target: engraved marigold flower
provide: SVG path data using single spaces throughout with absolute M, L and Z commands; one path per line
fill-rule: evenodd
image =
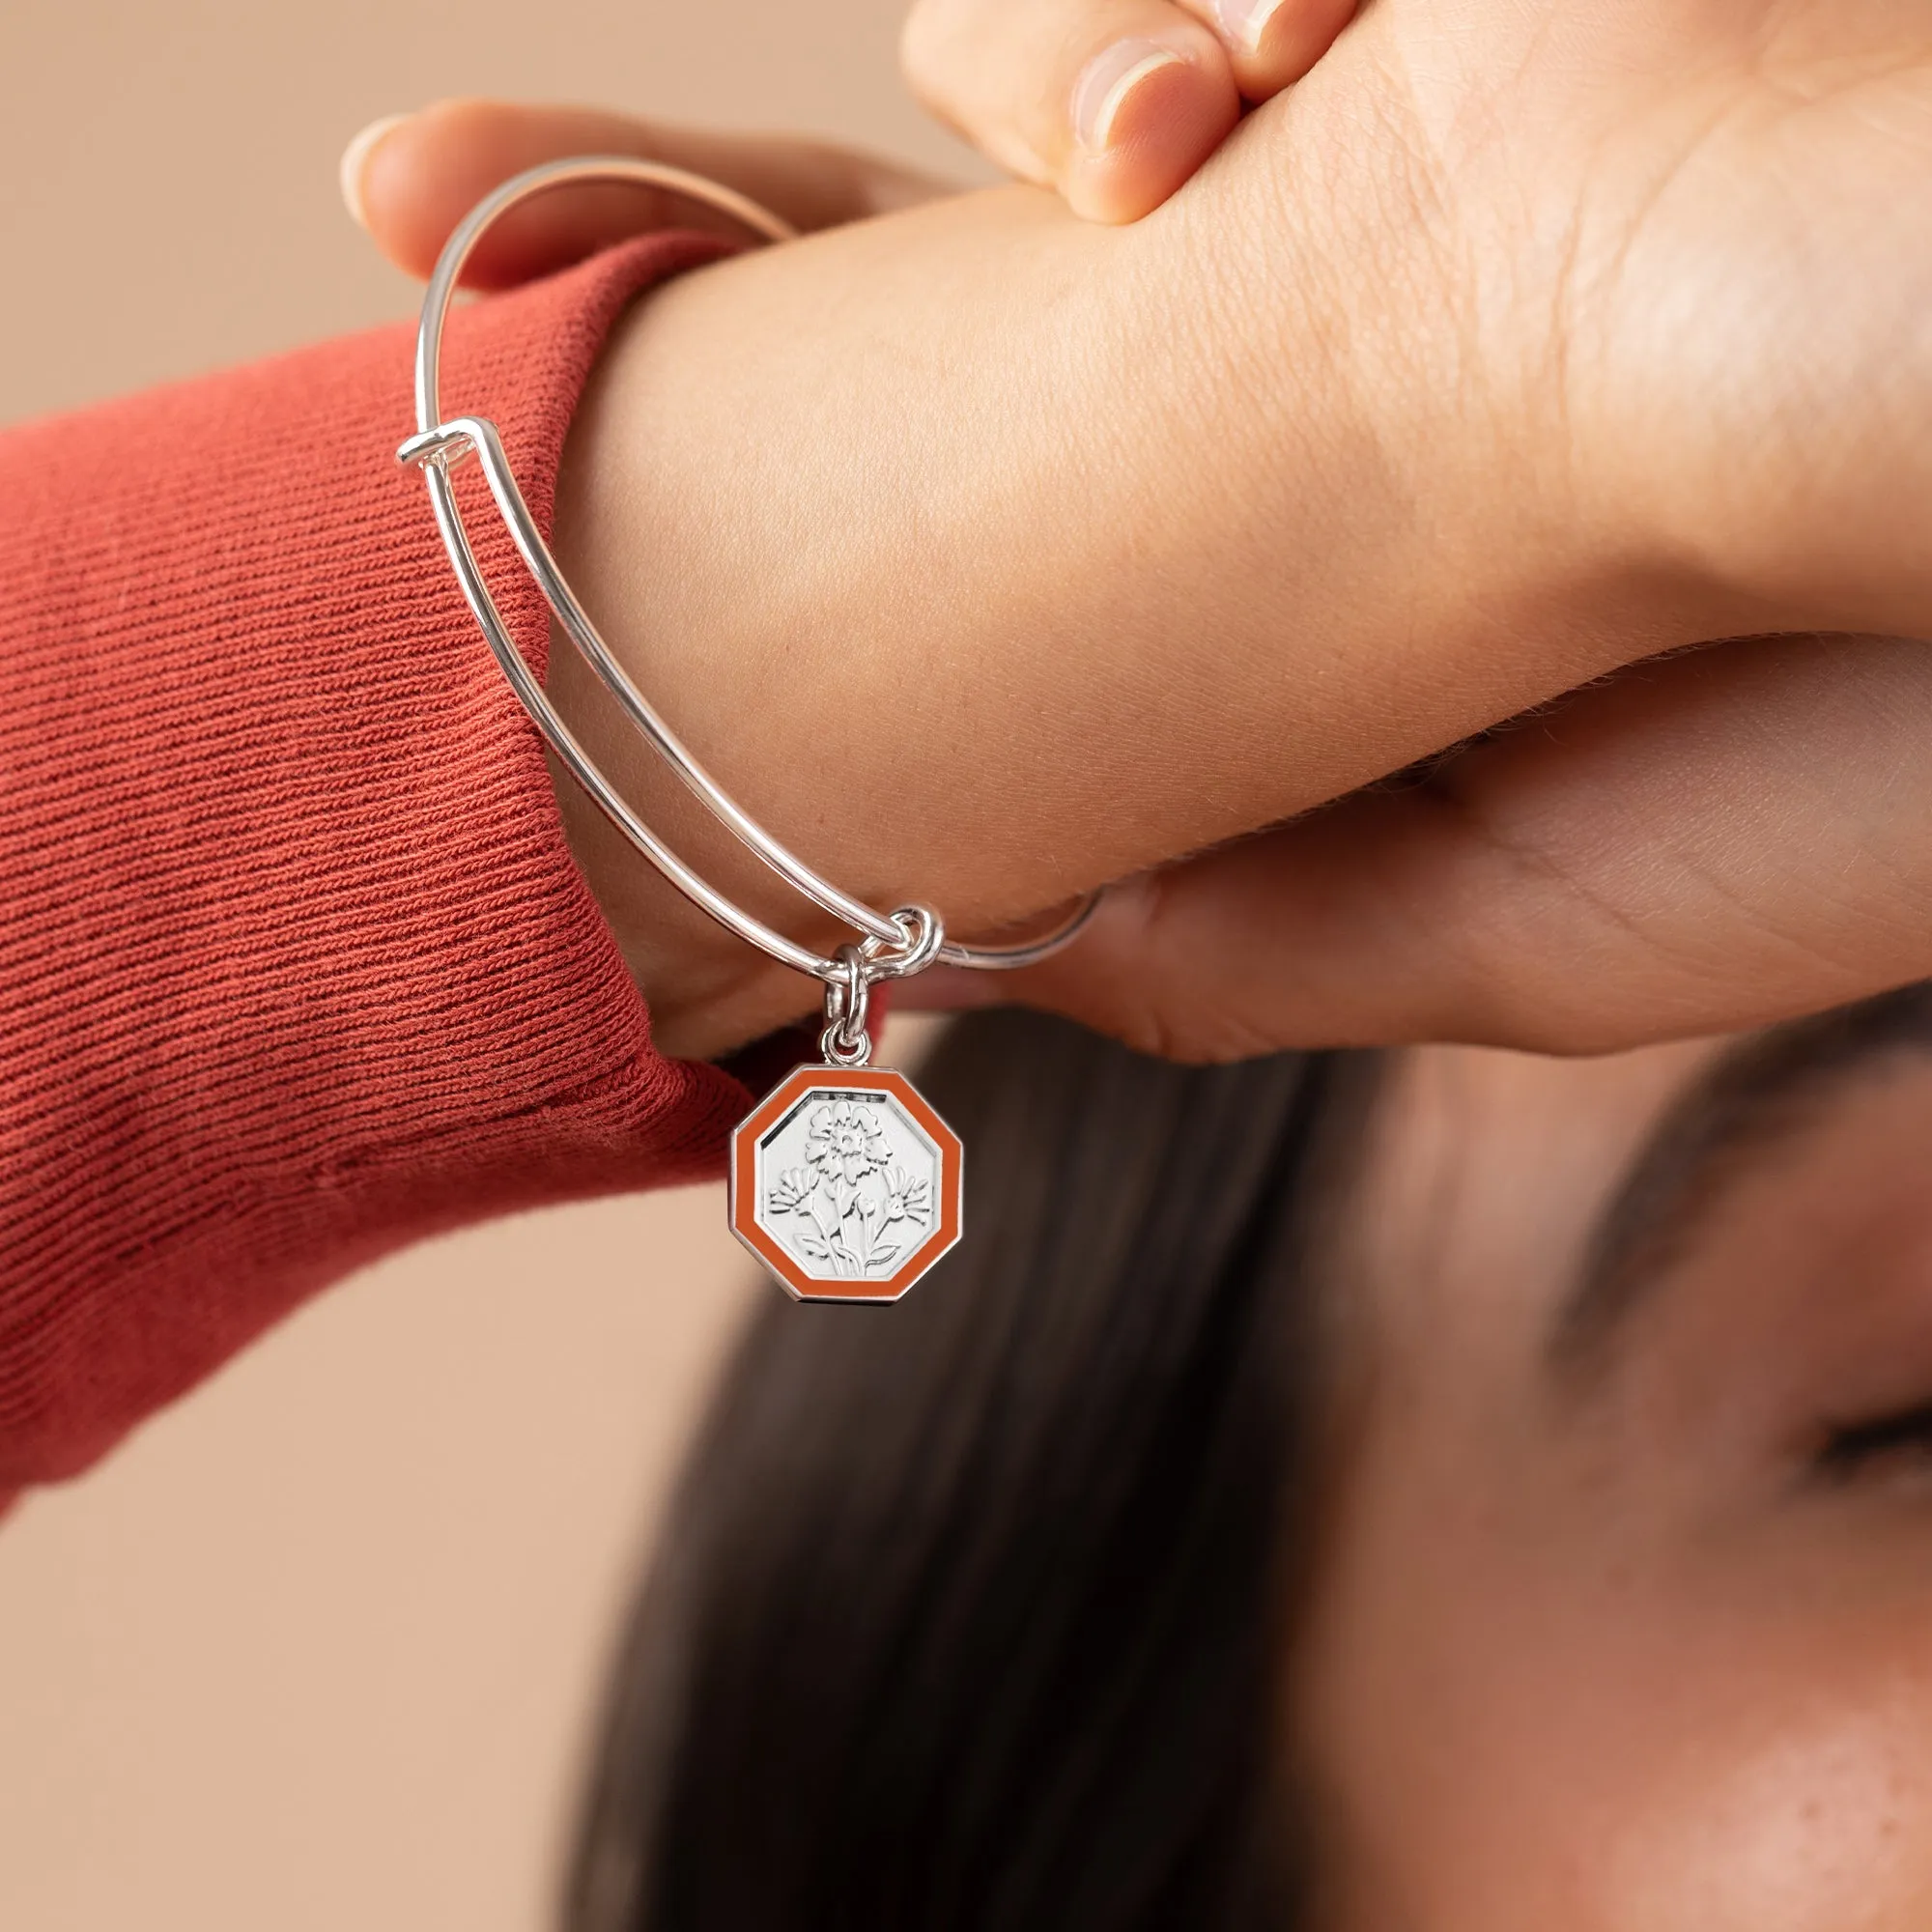
M 891 1151 L 879 1127 L 874 1110 L 843 1100 L 816 1107 L 809 1122 L 805 1157 L 813 1170 L 828 1178 L 838 1176 L 850 1185 L 884 1168 L 891 1158 Z

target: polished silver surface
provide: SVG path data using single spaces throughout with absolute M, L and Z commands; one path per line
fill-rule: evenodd
M 820 1039 L 821 1056 L 830 1065 L 844 1067 L 863 1067 L 869 1063 L 872 1045 L 867 1022 L 872 979 L 861 948 L 847 944 L 838 948 L 835 956 L 843 969 L 843 977 L 826 981 L 826 1024 Z
M 937 1208 L 946 1179 L 941 1150 L 899 1101 L 891 1085 L 872 1092 L 832 1087 L 808 1091 L 781 1120 L 759 1136 L 754 1158 L 757 1225 L 791 1257 L 802 1274 L 815 1282 L 880 1282 L 904 1268 L 939 1230 Z
M 1091 918 L 1099 895 L 1091 895 L 1068 920 L 1039 939 L 1009 946 L 972 946 L 945 940 L 937 916 L 922 908 L 884 914 L 821 877 L 748 814 L 699 762 L 624 672 L 568 585 L 528 509 L 493 423 L 477 415 L 443 419 L 440 392 L 440 345 L 447 310 L 465 264 L 483 233 L 510 207 L 549 189 L 589 181 L 628 182 L 679 194 L 720 211 L 767 242 L 786 241 L 794 232 L 779 218 L 724 185 L 666 165 L 620 156 L 588 156 L 542 165 L 513 178 L 477 205 L 447 242 L 425 293 L 414 371 L 417 433 L 401 444 L 397 460 L 423 469 L 437 524 L 468 603 L 511 688 L 572 777 L 631 844 L 715 921 L 788 966 L 837 985 L 908 976 L 935 960 L 983 970 L 1010 970 L 1037 963 L 1066 944 Z M 838 954 L 820 956 L 735 904 L 692 870 L 626 803 L 557 715 L 504 623 L 471 549 L 449 471 L 473 454 L 513 541 L 561 628 L 635 725 L 696 798 L 746 845 L 807 898 L 863 934 L 857 969 Z M 863 1000 L 847 995 L 857 1019 L 827 1024 L 845 1053 L 864 1037 Z

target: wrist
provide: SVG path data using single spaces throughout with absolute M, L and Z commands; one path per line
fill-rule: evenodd
M 722 265 L 664 289 L 622 325 L 587 392 L 559 480 L 557 554 L 622 661 L 690 746 L 750 810 L 838 883 L 878 904 L 927 901 L 962 935 L 1305 809 L 1681 636 L 1668 627 L 1647 554 L 1608 521 L 1579 514 L 1580 472 L 1529 396 L 1471 379 L 1454 301 L 1399 303 L 1428 268 L 1396 252 L 1415 238 L 1344 232 L 1345 204 L 1277 193 L 1279 156 L 1248 138 L 1169 212 L 1126 232 L 1088 228 L 1026 192 L 973 197 Z M 568 793 L 571 835 L 672 1051 L 716 1053 L 810 1007 L 815 989 L 713 926 Z M 809 944 L 838 937 L 720 832 L 635 740 L 567 651 L 553 668 L 556 700 L 636 806 L 706 877 Z
M 740 261 L 663 289 L 615 333 L 582 407 L 559 480 L 556 548 L 563 566 L 638 683 L 727 789 L 815 867 L 876 905 L 933 902 L 962 937 L 1053 903 L 1102 874 L 1066 878 L 1021 794 L 1026 764 L 1063 765 L 1078 652 L 1038 643 L 1056 623 L 1085 627 L 1092 545 L 1041 539 L 1080 407 L 1063 381 L 1056 399 L 1067 412 L 1030 447 L 1012 425 L 1042 422 L 1019 391 L 1057 385 L 1033 345 L 1002 355 L 982 244 L 998 233 L 1008 330 L 1059 339 L 1067 365 L 1096 362 L 1089 326 L 1049 314 L 1061 257 L 1029 249 L 1042 226 L 1079 242 L 1104 237 L 1068 222 L 1042 197 L 998 193 L 924 213 L 911 238 L 864 230 Z M 765 960 L 694 910 L 570 789 L 562 799 L 573 846 L 651 1004 L 662 1042 L 673 1051 L 716 1053 L 811 1008 L 817 988 Z M 790 934 L 823 951 L 849 935 L 781 887 L 709 819 L 621 723 L 586 668 L 562 645 L 553 653 L 553 698 L 645 818 L 707 878 Z M 1014 702 L 1013 680 L 1032 675 L 1031 695 Z M 1094 278 L 1079 284 L 1091 324 Z

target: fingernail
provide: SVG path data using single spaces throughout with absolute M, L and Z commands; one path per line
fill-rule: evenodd
M 1151 75 L 1170 66 L 1183 64 L 1183 57 L 1173 49 L 1147 40 L 1131 39 L 1116 43 L 1093 58 L 1080 74 L 1074 90 L 1072 111 L 1076 138 L 1088 150 L 1099 153 L 1109 147 L 1115 123 L 1128 99 Z
M 1251 53 L 1257 50 L 1270 21 L 1283 4 L 1283 0 L 1215 0 L 1215 12 L 1224 34 L 1243 50 Z
M 343 153 L 339 166 L 339 183 L 345 204 L 358 225 L 368 226 L 362 196 L 362 180 L 370 156 L 384 138 L 410 116 L 400 113 L 384 116 L 371 123 L 355 135 Z

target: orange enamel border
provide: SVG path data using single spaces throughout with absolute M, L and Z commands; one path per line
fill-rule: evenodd
M 798 1300 L 895 1302 L 960 1239 L 963 1148 L 958 1137 L 903 1074 L 893 1068 L 801 1065 L 791 1072 L 734 1128 L 728 1172 L 729 1220 L 733 1233 Z M 791 1256 L 755 1221 L 755 1152 L 759 1138 L 810 1090 L 842 1090 L 890 1092 L 932 1140 L 940 1154 L 943 1182 L 935 1230 L 911 1258 L 890 1276 L 871 1281 L 829 1282 L 805 1274 Z

